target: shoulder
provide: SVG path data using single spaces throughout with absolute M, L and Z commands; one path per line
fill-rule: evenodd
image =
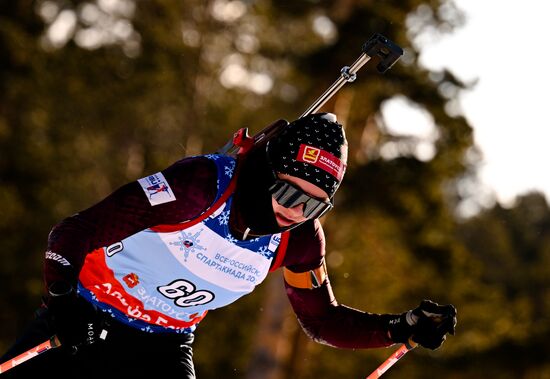
M 288 243 L 287 250 L 283 264 L 285 266 L 296 272 L 303 272 L 320 266 L 325 254 L 325 235 L 320 221 L 316 219 L 307 222 L 291 230 Z
M 182 190 L 191 190 L 194 188 L 205 190 L 212 188 L 216 188 L 217 178 L 217 167 L 213 160 L 209 159 L 205 156 L 195 156 L 181 159 L 162 171 L 162 173 L 171 185 L 175 187 L 175 191 Z
M 218 170 L 214 161 L 204 156 L 195 156 L 181 159 L 162 171 L 162 173 L 169 185 L 177 200 L 169 205 L 178 210 L 177 214 L 184 212 L 183 218 L 191 217 L 189 215 L 199 214 L 211 204 L 215 199 L 217 194 L 218 180 Z
M 231 177 L 236 164 L 234 158 L 221 155 L 211 155 L 194 156 L 181 159 L 162 171 L 166 178 L 174 182 L 185 180 L 202 181 L 208 181 L 217 180 L 217 178 L 224 175 Z

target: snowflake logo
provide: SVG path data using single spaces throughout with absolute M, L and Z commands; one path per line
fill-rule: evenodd
M 148 333 L 152 333 L 154 332 L 150 326 L 146 326 L 146 327 L 140 329 L 140 330 Z
M 178 247 L 180 251 L 184 251 L 184 261 L 188 261 L 187 260 L 189 256 L 189 253 L 195 253 L 196 250 L 207 250 L 199 244 L 200 242 L 199 237 L 203 229 L 201 229 L 194 234 L 188 233 L 181 231 L 177 242 L 169 242 L 169 244 Z
M 224 166 L 225 174 L 226 175 L 230 177 L 232 176 L 235 168 L 235 161 L 231 161 L 233 162 L 230 162 L 229 166 Z
M 222 225 L 228 225 L 229 221 L 229 215 L 230 211 L 228 210 L 229 211 L 222 212 L 218 218 L 219 224 Z
M 271 256 L 271 252 L 268 248 L 267 246 L 263 246 L 259 248 L 258 253 L 262 256 L 268 258 Z
M 237 239 L 236 239 L 232 236 L 229 234 L 228 234 L 225 239 L 229 242 L 235 244 L 237 241 Z

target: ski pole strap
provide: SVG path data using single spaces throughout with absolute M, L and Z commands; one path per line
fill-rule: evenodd
M 418 344 L 411 339 L 410 339 L 392 354 L 374 371 L 365 379 L 378 379 L 391 367 L 399 360 L 408 352 L 416 347 Z
M 318 111 L 342 86 L 348 82 L 353 82 L 356 78 L 356 74 L 362 66 L 368 62 L 372 57 L 380 57 L 380 61 L 376 67 L 379 72 L 383 73 L 393 66 L 403 54 L 403 50 L 399 46 L 380 34 L 376 33 L 363 45 L 362 49 L 363 53 L 359 57 L 351 66 L 344 66 L 341 70 L 341 76 L 299 117 L 301 118 Z
M 0 374 L 5 372 L 12 368 L 49 350 L 61 346 L 58 338 L 54 335 L 48 340 L 11 359 L 1 364 L 0 365 Z

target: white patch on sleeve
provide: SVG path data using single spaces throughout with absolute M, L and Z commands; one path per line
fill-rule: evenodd
M 150 204 L 153 206 L 177 200 L 172 190 L 167 181 L 161 172 L 157 173 L 138 180 L 138 181 L 149 200 Z
M 271 239 L 269 243 L 268 250 L 272 252 L 275 252 L 277 249 L 281 241 L 281 233 L 272 235 Z

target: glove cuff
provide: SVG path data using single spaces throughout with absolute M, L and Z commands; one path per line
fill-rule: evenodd
M 412 328 L 415 322 L 415 318 L 416 316 L 412 314 L 412 310 L 398 315 L 389 315 L 387 322 L 387 329 L 390 338 L 393 342 L 398 343 L 406 343 L 412 335 Z
M 54 282 L 48 286 L 48 294 L 52 297 L 59 297 L 71 294 L 74 290 L 73 286 L 69 283 L 65 281 L 57 281 L 55 282 Z
M 408 325 L 412 327 L 413 326 L 417 324 L 419 317 L 413 310 L 409 310 L 408 312 L 404 313 L 405 317 L 405 320 Z

